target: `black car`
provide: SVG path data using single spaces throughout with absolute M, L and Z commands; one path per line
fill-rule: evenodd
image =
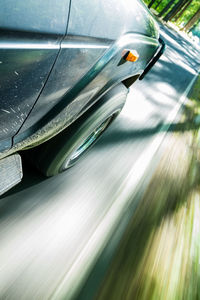
M 147 72 L 163 52 L 164 45 L 159 37 L 158 26 L 145 6 L 139 0 L 111 0 L 107 1 L 65 0 L 60 1 L 48 0 L 44 1 L 38 0 L 9 0 L 1 3 L 0 18 L 0 161 L 1 180 L 0 185 L 0 193 L 2 194 L 21 180 L 22 176 L 21 158 L 18 152 L 22 150 L 33 149 L 27 151 L 27 155 L 40 171 L 47 176 L 51 176 L 63 171 L 75 163 L 106 129 L 120 112 L 126 100 L 129 86 L 138 78 L 142 79 Z

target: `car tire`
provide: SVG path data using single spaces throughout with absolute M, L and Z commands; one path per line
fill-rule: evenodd
M 126 87 L 122 84 L 119 84 L 111 90 L 105 95 L 84 114 L 71 125 L 56 136 L 43 144 L 33 149 L 29 150 L 29 156 L 31 156 L 31 160 L 44 175 L 48 177 L 58 174 L 73 166 L 82 156 L 97 140 L 108 127 L 121 111 L 125 103 L 128 91 Z

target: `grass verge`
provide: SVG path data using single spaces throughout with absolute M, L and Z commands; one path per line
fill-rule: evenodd
M 188 96 L 189 100 L 184 106 L 182 116 L 179 122 L 172 124 L 164 143 L 164 153 L 141 202 L 129 225 L 108 273 L 97 296 L 97 300 L 140 299 L 200 299 L 200 176 L 200 77 L 199 75 Z

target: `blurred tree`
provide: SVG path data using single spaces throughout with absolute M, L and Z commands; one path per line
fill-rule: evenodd
M 150 9 L 156 0 L 151 0 L 149 4 L 148 5 L 149 10 Z
M 161 11 L 158 15 L 158 17 L 162 17 L 171 7 L 175 2 L 175 0 L 170 0 L 167 4 Z
M 192 17 L 181 30 L 183 30 L 187 32 L 187 31 L 195 25 L 195 23 L 199 21 L 200 17 L 200 6 L 199 8 L 196 12 Z
M 176 22 L 181 16 L 185 11 L 186 10 L 193 0 L 191 0 L 187 2 L 181 9 L 170 16 L 169 20 L 172 20 Z
M 200 7 L 200 0 L 142 0 L 146 2 L 149 7 L 153 7 L 158 13 L 158 16 L 162 18 L 163 18 L 163 16 L 165 21 L 169 21 L 169 20 L 176 23 L 179 27 L 185 27 L 187 24 L 186 30 L 187 30 L 197 23 L 200 18 L 198 11 Z M 194 20 L 193 18 L 194 15 Z
M 168 13 L 167 13 L 163 19 L 163 20 L 167 22 L 168 21 L 179 12 L 182 8 L 188 4 L 189 4 L 193 1 L 191 0 L 179 0 Z
M 193 0 L 189 7 L 188 7 L 178 19 L 177 21 L 177 25 L 180 25 L 181 27 L 187 23 L 198 10 L 200 6 L 200 1 L 198 0 Z
M 154 9 L 156 10 L 160 4 L 161 4 L 163 0 L 159 0 L 156 4 L 155 8 Z

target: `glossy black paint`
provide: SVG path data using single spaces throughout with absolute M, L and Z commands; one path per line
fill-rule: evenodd
M 90 69 L 98 59 L 106 51 L 108 46 L 112 42 L 101 39 L 95 39 L 91 38 L 67 36 L 62 42 L 62 47 L 55 65 L 51 73 L 47 83 L 39 99 L 31 113 L 29 117 L 20 130 L 19 134 L 25 131 L 41 120 L 48 113 L 64 98 L 69 91 Z M 65 106 L 71 101 L 65 100 Z
M 127 78 L 136 74 L 141 74 L 144 69 L 149 58 L 152 57 L 159 45 L 157 40 L 135 34 L 126 34 L 118 41 L 106 50 L 104 54 L 80 80 L 75 82 L 74 86 L 61 96 L 59 100 L 54 107 L 37 122 L 39 123 L 34 122 L 33 126 L 20 133 L 14 138 L 14 142 L 16 143 L 20 142 L 29 136 L 33 134 L 40 128 L 44 127 L 47 123 L 56 118 L 52 123 L 51 127 L 53 126 L 55 131 L 56 126 L 64 128 L 74 121 L 79 116 L 84 112 L 92 105 L 106 92 L 113 86 Z M 131 49 L 136 47 L 141 54 L 140 59 L 135 64 L 128 62 L 122 65 L 118 65 L 121 59 L 122 51 L 125 48 Z M 52 73 L 53 79 L 55 75 Z M 61 131 L 57 128 L 57 132 Z
M 15 145 L 10 153 L 28 146 L 34 146 L 53 136 L 67 126 L 97 101 L 106 92 L 113 86 L 129 77 L 141 74 L 158 48 L 158 30 L 155 22 L 144 6 L 140 1 L 125 0 L 93 1 L 62 0 L 54 1 L 29 0 L 24 3 L 20 0 L 9 0 L 3 4 L 4 17 L 0 11 L 0 63 L 0 75 L 2 79 L 0 90 L 0 124 L 2 129 L 0 133 L 0 151 Z M 140 60 L 135 64 L 126 63 L 120 66 L 121 52 L 126 47 L 140 51 Z
M 0 150 L 2 151 L 12 146 L 12 137 L 16 134 L 27 117 L 40 94 L 43 88 L 60 49 L 60 43 L 65 33 L 68 19 L 69 5 L 69 0 L 59 1 L 56 2 L 51 0 L 46 1 L 34 0 L 25 1 L 15 0 L 16 1 L 9 0 L 5 1 L 1 1 L 0 20 Z
M 68 34 L 73 35 L 81 35 L 90 37 L 103 38 L 115 40 L 124 34 L 132 32 L 148 36 L 154 38 L 158 39 L 158 31 L 153 17 L 142 2 L 138 0 L 101 0 L 95 1 L 81 0 L 72 0 L 68 30 Z
M 59 49 L 57 38 L 51 38 L 51 44 L 52 48 L 46 49 L 44 44 L 43 46 L 41 37 L 44 39 L 43 35 L 26 34 L 18 32 L 12 32 L 0 31 L 0 76 L 1 80 L 0 85 L 0 141 L 8 139 L 15 135 L 23 123 L 39 95 L 45 83 L 50 70 L 54 62 Z M 39 48 L 35 50 L 35 45 Z
M 0 30 L 14 31 L 12 30 L 23 32 L 49 34 L 64 35 L 66 31 L 69 10 L 70 0 L 24 0 L 26 1 L 18 0 L 1 0 L 0 3 L 1 7 L 0 12 Z

